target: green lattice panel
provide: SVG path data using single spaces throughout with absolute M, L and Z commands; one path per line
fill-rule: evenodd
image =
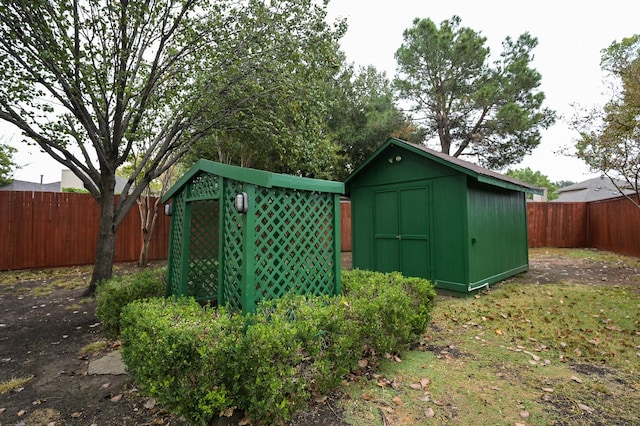
M 216 175 L 205 173 L 206 174 L 201 174 L 194 178 L 190 185 L 190 194 L 192 198 L 209 198 L 207 199 L 219 198 L 219 180 L 220 178 Z
M 243 236 L 243 215 L 238 213 L 235 209 L 233 201 L 236 194 L 243 191 L 243 187 L 240 182 L 229 180 L 225 186 L 224 199 L 229 201 L 224 203 L 224 260 L 224 282 L 223 291 L 225 304 L 231 308 L 239 311 L 243 310 L 241 298 L 243 293 L 242 285 L 243 281 L 243 249 L 244 245 Z
M 333 196 L 321 193 L 283 189 L 273 189 L 261 188 L 256 195 L 255 260 L 256 300 L 268 299 L 281 297 L 291 291 L 308 294 L 333 294 L 335 288 Z
M 191 203 L 191 216 L 189 250 L 188 295 L 200 300 L 217 300 L 217 288 L 219 260 L 219 200 L 196 201 Z
M 173 213 L 171 218 L 172 224 L 172 231 L 169 261 L 169 267 L 170 275 L 167 282 L 167 293 L 170 295 L 178 295 L 180 292 L 180 283 L 181 279 L 180 275 L 181 271 L 181 246 L 183 237 L 182 233 L 184 216 L 184 195 L 180 194 L 172 202 Z

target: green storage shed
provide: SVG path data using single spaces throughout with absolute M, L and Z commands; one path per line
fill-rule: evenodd
M 526 205 L 526 193 L 543 194 L 541 189 L 422 146 L 391 138 L 346 179 L 345 185 L 352 204 L 352 255 L 353 267 L 384 272 L 399 271 L 405 275 L 431 279 L 439 289 L 465 294 L 471 293 L 511 276 L 528 270 L 528 251 Z
M 280 297 L 290 292 L 302 294 L 338 294 L 340 290 L 340 196 L 344 190 L 343 183 L 287 175 L 223 164 L 206 160 L 200 160 L 164 195 L 165 211 L 171 218 L 167 279 L 167 295 L 189 296 L 227 306 L 238 311 L 253 312 L 260 300 Z

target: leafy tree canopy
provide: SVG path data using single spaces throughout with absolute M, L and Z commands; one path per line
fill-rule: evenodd
M 634 35 L 619 42 L 615 42 L 602 51 L 601 67 L 607 73 L 612 84 L 613 97 L 601 110 L 597 108 L 574 117 L 572 124 L 580 134 L 576 144 L 576 156 L 586 162 L 592 170 L 608 176 L 615 185 L 617 178 L 626 181 L 625 189 L 634 189 L 640 197 L 640 35 Z M 637 200 L 632 200 L 640 209 L 640 204 Z
M 332 100 L 328 118 L 328 125 L 331 136 L 341 148 L 342 164 L 339 168 L 338 179 L 343 179 L 363 162 L 383 143 L 390 137 L 397 137 L 414 142 L 420 142 L 424 137 L 423 132 L 395 104 L 391 83 L 384 72 L 378 72 L 372 65 L 355 71 L 351 65 L 344 65 L 331 82 L 326 92 Z
M 297 100 L 295 83 L 305 80 L 306 75 L 331 63 L 331 55 L 345 27 L 340 23 L 335 27 L 326 23 L 326 2 L 303 0 L 242 1 L 208 0 L 109 1 L 105 0 L 18 0 L 0 3 L 0 107 L 0 118 L 17 126 L 29 140 L 76 174 L 101 206 L 101 213 L 95 265 L 89 291 L 94 290 L 97 282 L 111 276 L 117 227 L 149 183 L 169 169 L 198 141 L 225 133 L 244 132 L 252 136 L 282 128 L 281 122 L 299 123 L 314 105 Z M 311 143 L 306 146 L 304 135 L 286 135 L 280 153 L 309 159 L 321 149 Z M 115 173 L 135 154 L 139 158 L 118 201 L 114 202 Z
M 13 180 L 13 172 L 18 166 L 13 160 L 13 156 L 17 149 L 7 144 L 0 143 L 0 186 L 9 185 Z
M 424 120 L 428 138 L 438 138 L 442 152 L 458 157 L 462 155 L 474 157 L 484 166 L 498 169 L 518 162 L 541 142 L 540 131 L 555 123 L 555 112 L 543 106 L 544 93 L 538 90 L 541 74 L 530 66 L 538 40 L 527 32 L 514 39 L 507 37 L 502 44 L 503 50 L 498 60 L 489 63 L 490 51 L 483 36 L 470 28 L 462 27 L 460 17 L 454 16 L 438 25 L 429 19 L 415 19 L 412 27 L 404 31 L 404 41 L 395 54 L 398 65 L 395 83 L 399 97 L 409 103 L 416 119 Z
M 540 171 L 533 171 L 530 167 L 515 169 L 511 169 L 507 171 L 506 175 L 515 179 L 543 188 L 547 188 L 547 196 L 548 200 L 558 199 L 558 195 L 553 193 L 559 188 L 557 184 L 551 182 L 547 176 L 542 174 Z

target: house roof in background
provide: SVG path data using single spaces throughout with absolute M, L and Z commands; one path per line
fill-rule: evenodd
M 19 180 L 15 180 L 8 185 L 0 186 L 0 191 L 24 191 L 47 192 L 60 192 L 60 181 L 56 182 L 48 183 L 44 184 L 33 182 Z
M 23 191 L 46 192 L 63 192 L 61 186 L 61 181 L 43 184 L 39 183 L 19 180 L 15 180 L 11 183 L 0 187 L 0 191 Z M 117 194 L 121 193 L 128 180 L 116 175 L 116 180 L 115 193 Z M 75 188 L 78 189 L 85 189 L 83 188 Z
M 600 176 L 561 188 L 554 192 L 560 196 L 553 202 L 588 202 L 623 196 L 610 179 L 604 176 Z M 625 193 L 629 195 L 636 193 L 633 189 L 629 188 L 626 182 L 621 180 L 615 180 L 618 187 L 623 188 Z

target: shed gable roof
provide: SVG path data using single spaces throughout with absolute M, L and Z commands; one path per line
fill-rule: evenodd
M 369 166 L 373 162 L 390 146 L 396 146 L 405 149 L 418 155 L 453 169 L 470 177 L 475 179 L 480 182 L 507 189 L 543 195 L 543 189 L 490 170 L 482 167 L 475 164 L 428 148 L 422 145 L 415 144 L 394 138 L 389 138 L 386 142 L 359 167 L 346 178 L 345 183 L 347 184 L 356 176 Z
M 216 162 L 204 159 L 200 159 L 182 176 L 162 198 L 163 203 L 170 199 L 183 189 L 189 182 L 199 174 L 203 172 L 247 183 L 269 188 L 274 187 L 278 187 L 312 191 L 327 192 L 340 194 L 344 193 L 344 183 L 317 179 L 307 178 L 230 165 Z

